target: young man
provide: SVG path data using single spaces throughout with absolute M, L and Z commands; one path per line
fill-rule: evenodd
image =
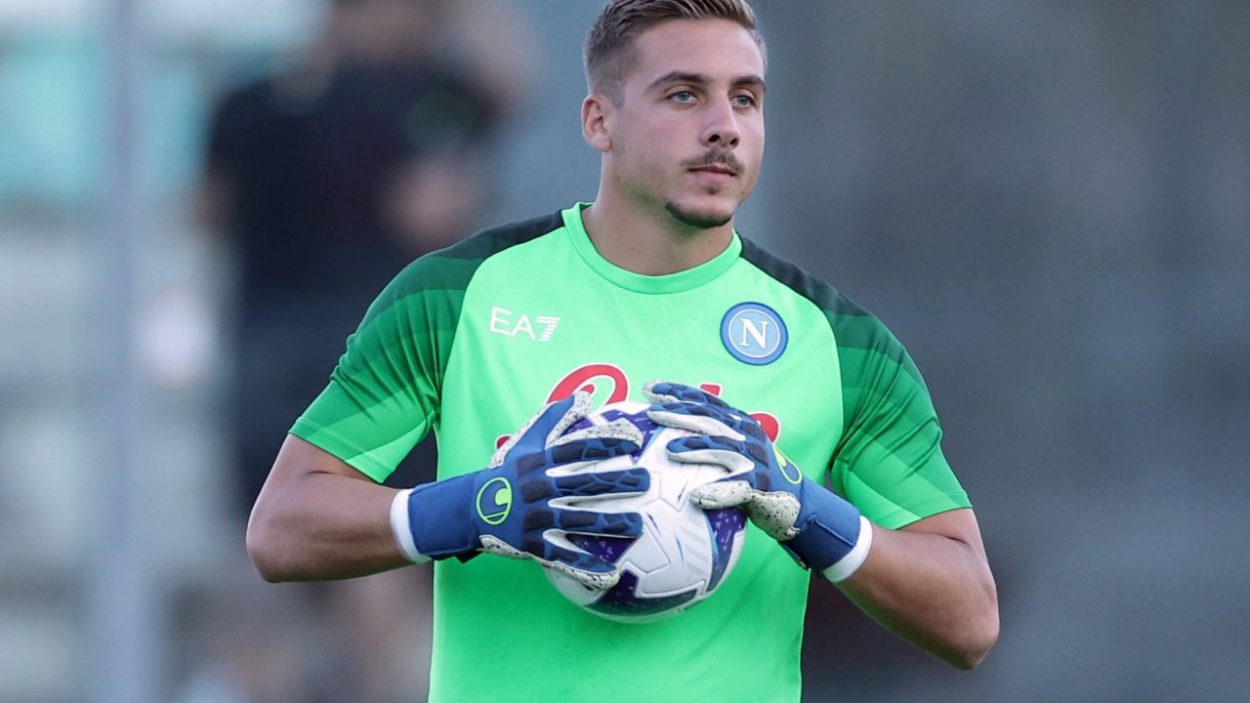
M 585 51 L 590 93 L 581 107 L 584 138 L 603 155 L 598 198 L 547 217 L 492 230 L 412 263 L 372 305 L 326 389 L 291 430 L 255 508 L 248 532 L 249 553 L 269 580 L 349 577 L 434 558 L 459 557 L 437 563 L 431 701 L 589 700 L 606 695 L 644 701 L 797 701 L 800 697 L 799 653 L 804 607 L 812 571 L 829 580 L 886 628 L 959 667 L 975 667 L 998 636 L 996 595 L 974 514 L 939 448 L 940 428 L 919 373 L 895 338 L 877 320 L 828 287 L 737 236 L 733 213 L 754 188 L 764 150 L 765 56 L 753 15 L 743 0 L 614 0 L 597 19 Z M 570 546 L 567 532 L 629 536 L 640 530 L 636 517 L 568 508 L 579 496 L 645 490 L 647 475 L 638 469 L 600 473 L 593 485 L 568 481 L 552 470 L 634 451 L 638 436 L 560 432 L 588 409 L 590 387 L 604 400 L 649 399 L 654 420 L 701 433 L 669 446 L 675 458 L 722 463 L 734 475 L 694 496 L 705 507 L 741 505 L 755 523 L 735 570 L 713 597 L 675 618 L 642 625 L 616 623 L 582 611 L 561 598 L 536 565 L 492 555 L 535 559 L 591 585 L 611 584 L 620 574 Z M 430 428 L 440 439 L 439 481 L 399 493 L 375 485 Z M 695 385 L 642 383 L 660 377 Z

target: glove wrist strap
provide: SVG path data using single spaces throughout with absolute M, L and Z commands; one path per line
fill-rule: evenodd
M 479 535 L 472 513 L 474 498 L 475 473 L 465 475 L 423 484 L 407 491 L 402 510 L 397 507 L 398 497 L 391 507 L 392 528 L 397 534 L 397 541 L 407 557 L 415 561 L 463 556 L 480 549 Z M 406 540 L 401 533 L 401 528 L 405 528 L 412 547 L 411 553 L 407 548 Z
M 861 564 L 871 543 L 871 527 L 854 505 L 808 478 L 804 483 L 801 494 L 802 510 L 796 523 L 800 534 L 784 544 L 809 568 L 823 575 L 834 567 L 846 563 L 846 568 L 840 567 L 831 571 L 835 577 L 831 581 L 844 580 Z M 855 559 L 847 560 L 855 553 Z
M 418 551 L 412 534 L 408 508 L 409 500 L 412 489 L 398 491 L 392 500 L 389 513 L 389 517 L 392 533 L 401 552 L 409 561 L 418 564 L 428 562 L 431 558 L 422 554 Z
M 827 580 L 833 583 L 838 583 L 851 577 L 862 565 L 866 559 L 873 540 L 873 528 L 871 522 L 861 515 L 859 518 L 860 524 L 859 536 L 853 548 L 843 557 L 832 565 L 821 571 L 821 575 Z

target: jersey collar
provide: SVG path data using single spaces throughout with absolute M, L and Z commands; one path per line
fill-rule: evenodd
M 671 274 L 653 276 L 636 273 L 619 267 L 604 258 L 594 246 L 584 228 L 581 213 L 590 203 L 582 202 L 562 211 L 563 220 L 574 249 L 591 269 L 610 282 L 622 288 L 635 292 L 647 294 L 671 294 L 693 289 L 713 280 L 729 269 L 741 254 L 742 244 L 736 229 L 725 250 L 712 259 L 698 266 Z

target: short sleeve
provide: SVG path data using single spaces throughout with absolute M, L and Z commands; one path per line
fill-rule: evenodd
M 463 293 L 463 286 L 445 285 L 444 272 L 438 257 L 425 257 L 408 266 L 373 302 L 356 332 L 347 340 L 347 348 L 333 372 L 329 384 L 291 428 L 291 433 L 333 454 L 376 481 L 383 481 L 437 422 L 441 381 L 453 339 Z
M 938 513 L 971 506 L 968 498 L 944 456 L 940 445 L 942 432 L 932 400 L 918 369 L 898 339 L 877 319 L 862 310 L 843 308 L 844 315 L 833 318 L 843 385 L 844 421 L 843 433 L 830 468 L 832 485 L 874 522 L 893 529 Z

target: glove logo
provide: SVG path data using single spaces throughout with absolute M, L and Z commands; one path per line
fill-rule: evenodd
M 504 522 L 509 516 L 513 504 L 512 486 L 506 478 L 496 477 L 486 482 L 477 493 L 476 500 L 476 508 L 479 518 L 489 525 L 495 526 Z
M 774 444 L 773 446 L 778 468 L 783 478 L 791 484 L 798 485 L 802 483 L 804 477 L 800 470 L 784 455 L 778 447 Z
M 731 307 L 722 319 L 721 328 L 721 337 L 726 350 L 738 360 L 751 365 L 767 365 L 779 358 L 785 350 L 788 342 L 788 330 L 779 315 L 772 309 L 764 304 L 753 302 L 744 302 Z

